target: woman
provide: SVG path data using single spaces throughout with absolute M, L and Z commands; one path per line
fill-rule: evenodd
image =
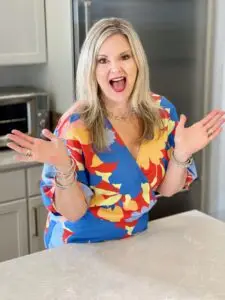
M 42 131 L 48 141 L 30 137 L 14 129 L 8 137 L 13 141 L 7 145 L 19 153 L 18 159 L 25 161 L 37 161 L 45 163 L 42 176 L 41 189 L 44 203 L 49 212 L 45 234 L 45 243 L 48 248 L 59 246 L 64 243 L 97 242 L 128 237 L 145 230 L 148 223 L 148 212 L 156 202 L 156 192 L 168 197 L 189 185 L 197 177 L 192 155 L 206 146 L 220 133 L 224 119 L 224 112 L 217 110 L 213 111 L 200 121 L 185 129 L 186 116 L 181 115 L 179 122 L 175 107 L 166 98 L 150 93 L 147 60 L 139 38 L 129 23 L 121 19 L 112 18 L 101 20 L 92 27 L 83 45 L 77 70 L 77 93 L 78 101 L 60 120 L 54 134 L 46 130 Z

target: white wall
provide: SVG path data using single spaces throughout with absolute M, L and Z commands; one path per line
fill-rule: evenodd
M 51 92 L 54 99 L 54 109 L 58 112 L 62 113 L 70 107 L 73 101 L 74 93 L 73 51 L 72 22 L 72 0 L 46 0 L 46 16 L 47 36 L 48 58 L 48 63 L 40 73 L 41 77 L 39 76 L 40 85 L 43 85 L 47 90 Z
M 0 67 L 0 86 L 15 85 L 26 85 L 29 80 L 29 78 L 28 74 L 33 67 L 34 66 L 3 66 L 5 67 Z
M 225 220 L 225 127 L 223 131 L 223 132 L 218 140 L 218 148 L 219 150 L 218 155 L 216 159 L 218 166 L 218 175 L 219 173 L 218 180 L 218 217 L 223 218 L 221 219 Z M 222 28 L 221 29 L 221 63 L 221 76 L 220 80 L 221 84 L 217 87 L 220 91 L 221 97 L 220 108 L 222 108 L 225 112 L 225 1 L 223 0 L 222 0 L 221 7 L 222 11 L 221 12 L 221 17 L 223 24 Z
M 210 166 L 209 183 L 208 189 L 206 195 L 205 195 L 207 203 L 207 212 L 214 216 L 225 220 L 225 129 L 220 137 L 215 140 L 210 147 L 210 154 L 208 158 Z M 211 108 L 216 108 L 225 109 L 225 0 L 216 0 L 216 20 L 215 24 L 214 45 L 214 56 L 213 58 L 214 66 L 212 70 L 212 97 Z

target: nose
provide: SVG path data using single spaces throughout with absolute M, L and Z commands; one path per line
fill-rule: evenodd
M 111 72 L 113 73 L 117 73 L 118 72 L 118 68 L 111 68 Z
M 116 73 L 121 71 L 121 66 L 119 62 L 117 61 L 113 61 L 111 62 L 111 66 L 110 70 L 112 73 Z

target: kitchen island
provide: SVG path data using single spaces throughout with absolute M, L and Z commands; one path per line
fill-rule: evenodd
M 143 300 L 147 299 L 158 300 L 195 300 L 199 299 L 210 300 L 225 299 L 225 223 L 224 223 L 197 211 L 191 211 L 151 222 L 147 231 L 129 239 L 95 244 L 80 244 L 66 245 L 55 249 L 45 250 L 41 252 L 5 262 L 0 264 L 0 300 L 7 300 L 41 300 L 66 300 L 70 299 L 93 300 L 129 300 L 138 299 Z

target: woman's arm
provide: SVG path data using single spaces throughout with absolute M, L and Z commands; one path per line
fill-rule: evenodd
M 44 164 L 44 168 L 42 174 L 41 186 L 40 186 L 44 204 L 49 211 L 55 214 L 60 214 L 69 220 L 76 221 L 84 215 L 88 207 L 88 202 L 91 190 L 82 183 L 76 181 L 75 171 L 75 167 L 77 167 L 75 159 L 75 165 L 69 177 L 60 177 L 60 181 L 58 185 L 56 181 L 57 170 L 66 173 L 70 169 L 71 163 L 70 157 L 68 155 L 68 147 L 65 146 L 65 140 L 54 135 L 48 130 L 43 131 L 44 136 L 48 138 L 48 141 L 41 139 L 31 137 L 17 130 L 13 130 L 8 136 L 13 142 L 8 143 L 9 147 L 18 153 L 17 159 L 21 161 L 37 161 Z M 75 141 L 71 140 L 72 145 L 71 146 L 73 149 Z M 66 185 L 66 189 L 57 186 Z M 75 155 L 76 149 L 71 153 Z M 81 168 L 82 163 L 78 162 Z
M 85 197 L 82 191 L 77 182 L 74 181 L 74 182 L 71 186 L 64 190 L 62 190 L 56 187 L 55 196 L 55 202 L 56 210 L 63 216 L 70 221 L 76 221 L 82 217 L 86 212 L 88 207 L 87 204 Z
M 224 116 L 225 112 L 218 110 L 214 110 L 205 117 L 205 118 L 189 127 L 185 127 L 186 117 L 182 115 L 176 127 L 173 145 L 171 148 L 174 154 L 169 161 L 165 176 L 163 181 L 159 187 L 157 191 L 161 194 L 165 196 L 171 196 L 183 188 L 185 185 L 188 174 L 188 171 L 186 167 L 181 164 L 186 162 L 193 154 L 201 150 L 205 147 L 220 134 L 222 130 L 222 126 L 225 121 Z M 175 115 L 175 119 L 177 118 Z
M 186 181 L 188 172 L 186 167 L 179 165 L 172 159 L 170 159 L 165 176 L 162 183 L 161 184 L 157 190 L 160 194 L 161 195 L 166 197 L 170 197 L 178 192 L 182 189 L 184 188 Z M 175 157 L 181 162 L 185 162 L 188 158 L 183 157 L 177 153 L 175 148 L 174 153 Z
M 48 210 L 54 213 L 58 213 L 70 221 L 76 221 L 82 217 L 86 212 L 93 193 L 87 184 L 85 168 L 83 161 L 81 146 L 79 142 L 74 139 L 70 140 L 63 140 L 62 138 L 58 138 L 50 132 L 46 130 L 44 133 L 47 138 L 52 142 L 55 147 L 55 152 L 59 153 L 54 157 L 51 158 L 56 162 L 53 164 L 45 164 L 42 175 L 41 192 L 42 190 L 43 201 Z M 79 181 L 82 177 L 82 182 Z M 68 129 L 67 125 L 64 126 Z M 69 151 L 70 155 L 67 155 Z
M 82 217 L 86 212 L 88 208 L 88 204 L 84 193 L 80 185 L 76 179 L 76 172 L 71 180 L 60 178 L 60 185 L 68 187 L 62 188 L 60 186 L 59 188 L 55 182 L 55 196 L 54 201 L 56 210 L 63 216 L 70 221 L 76 221 Z M 57 168 L 58 171 L 66 173 L 70 168 L 71 166 L 69 158 L 64 164 Z M 73 174 L 76 171 L 72 170 Z

